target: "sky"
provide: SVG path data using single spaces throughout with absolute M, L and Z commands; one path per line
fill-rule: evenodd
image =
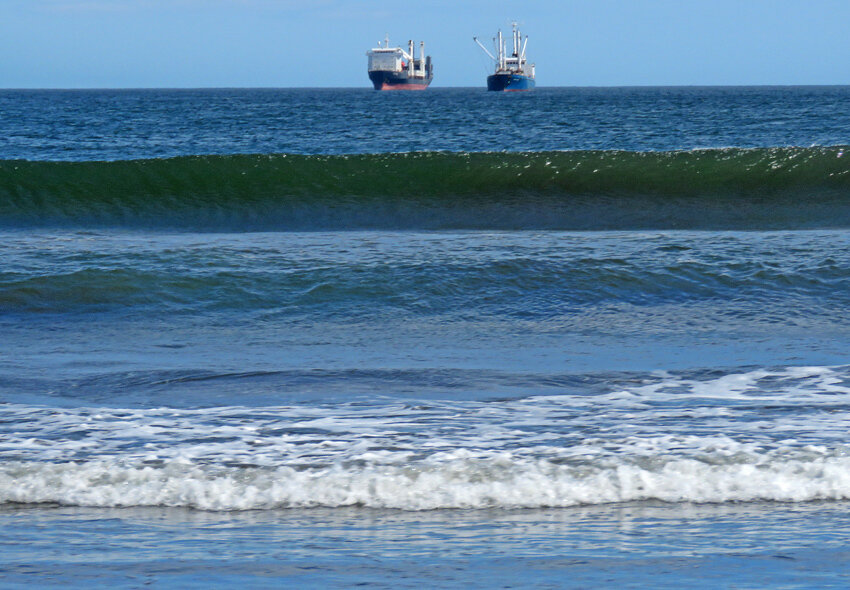
M 529 37 L 528 56 L 537 66 L 537 86 L 731 85 L 850 84 L 850 0 L 524 0 L 414 0 L 408 3 L 371 0 L 0 0 L 0 88 L 369 87 L 365 52 L 388 33 L 392 45 L 423 40 L 436 68 L 433 86 L 481 86 L 491 68 L 489 60 L 471 38 L 477 35 L 488 44 L 499 28 L 507 32 L 513 19 Z

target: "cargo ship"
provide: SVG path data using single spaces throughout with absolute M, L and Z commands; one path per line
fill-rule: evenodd
M 425 57 L 425 44 L 421 41 L 419 57 L 414 56 L 414 41 L 408 41 L 408 51 L 404 51 L 401 47 L 390 47 L 388 36 L 384 42 L 383 47 L 379 46 L 367 51 L 368 63 L 368 75 L 376 90 L 425 90 L 433 79 L 433 67 L 430 55 Z
M 487 87 L 489 91 L 529 91 L 535 88 L 535 64 L 527 64 L 526 53 L 528 38 L 523 39 L 516 23 L 512 23 L 513 49 L 509 56 L 506 51 L 505 40 L 500 29 L 494 40 L 496 55 L 493 55 L 475 36 L 473 39 L 495 63 L 495 73 L 487 77 Z

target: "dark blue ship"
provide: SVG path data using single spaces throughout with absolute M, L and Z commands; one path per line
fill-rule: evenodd
M 532 90 L 535 86 L 535 81 L 533 77 L 517 73 L 497 73 L 487 77 L 487 87 L 489 91 L 525 91 Z
M 496 64 L 495 73 L 487 77 L 487 87 L 489 91 L 529 91 L 535 87 L 535 64 L 527 64 L 526 52 L 528 37 L 523 40 L 516 23 L 512 23 L 513 51 L 509 56 L 506 51 L 505 40 L 500 29 L 494 40 L 497 55 L 495 56 L 474 36 L 475 41 Z

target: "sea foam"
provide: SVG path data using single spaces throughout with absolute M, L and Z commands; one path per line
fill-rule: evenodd
M 508 399 L 407 401 L 389 398 L 314 405 L 189 408 L 45 408 L 20 404 L 0 405 L 0 503 L 56 503 L 81 506 L 172 506 L 224 510 L 354 506 L 401 509 L 561 507 L 635 501 L 701 502 L 850 500 L 850 447 L 846 444 L 850 367 L 809 366 L 702 374 L 659 373 L 606 380 L 612 386 L 606 391 L 523 396 Z
M 666 460 L 660 457 L 643 463 L 616 461 L 576 466 L 557 464 L 550 461 L 517 461 L 506 455 L 484 459 L 462 458 L 403 466 L 356 465 L 302 470 L 286 467 L 272 469 L 215 467 L 175 463 L 160 466 L 126 467 L 112 461 L 54 464 L 22 463 L 4 464 L 0 470 L 0 503 L 57 503 L 65 505 L 109 507 L 146 506 L 187 507 L 206 510 L 236 510 L 356 506 L 405 510 L 563 507 L 646 500 L 707 503 L 767 501 L 795 502 L 850 499 L 850 456 L 759 458 L 752 462 L 721 462 L 715 458 Z

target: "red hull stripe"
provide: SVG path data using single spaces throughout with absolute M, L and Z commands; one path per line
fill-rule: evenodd
M 406 84 L 396 85 L 384 84 L 381 86 L 381 90 L 424 90 L 429 86 L 422 84 Z

